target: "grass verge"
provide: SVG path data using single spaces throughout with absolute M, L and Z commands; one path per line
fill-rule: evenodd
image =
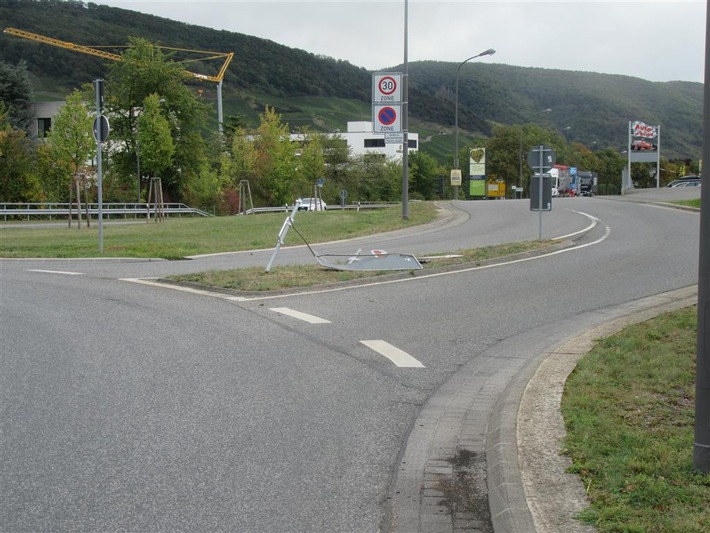
M 697 198 L 699 199 L 682 200 L 673 202 L 673 203 L 684 206 L 700 209 L 701 205 L 701 199 Z
M 629 327 L 620 333 L 600 341 L 592 351 L 582 359 L 567 381 L 562 407 L 567 431 L 565 447 L 573 462 L 573 471 L 579 474 L 592 500 L 592 506 L 582 513 L 581 518 L 603 532 L 700 533 L 710 531 L 710 476 L 699 474 L 693 468 L 695 365 L 696 349 L 697 309 L 693 307 L 660 316 L 647 322 Z
M 61 258 L 116 257 L 178 259 L 194 255 L 275 247 L 280 230 L 288 212 L 242 216 L 199 218 L 170 218 L 161 223 L 145 222 L 114 224 L 104 223 L 103 240 L 103 253 L 98 253 L 98 223 L 92 220 L 92 228 L 77 229 L 76 223 L 70 230 L 66 225 L 47 227 L 18 227 L 12 223 L 0 227 L 0 258 Z M 405 228 L 434 221 L 439 211 L 432 202 L 412 202 L 408 207 L 408 219 L 404 220 L 399 207 L 368 210 L 332 210 L 324 212 L 299 212 L 295 218 L 295 226 L 309 242 L 315 243 L 361 236 Z M 287 236 L 285 244 L 302 244 L 303 240 L 292 230 Z

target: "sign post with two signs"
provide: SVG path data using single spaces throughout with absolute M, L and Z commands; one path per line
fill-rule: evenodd
M 402 90 L 401 86 L 402 78 L 402 73 L 374 73 L 373 78 L 373 133 L 385 134 L 392 133 L 402 133 L 402 123 L 401 119 L 402 111 Z
M 532 176 L 530 190 L 530 211 L 539 211 L 539 240 L 542 240 L 542 211 L 552 211 L 552 194 L 551 175 L 547 173 L 552 169 L 556 161 L 556 155 L 554 151 L 550 146 L 542 145 L 538 145 L 529 152 L 527 161 L 529 166 L 532 168 L 535 174 Z

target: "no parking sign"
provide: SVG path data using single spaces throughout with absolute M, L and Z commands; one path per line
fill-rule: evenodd
M 401 122 L 401 105 L 373 105 L 373 133 L 399 133 L 402 131 Z

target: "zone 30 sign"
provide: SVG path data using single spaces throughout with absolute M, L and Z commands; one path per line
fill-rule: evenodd
M 377 73 L 373 75 L 373 103 L 380 103 L 399 104 L 402 102 L 401 89 L 402 73 Z

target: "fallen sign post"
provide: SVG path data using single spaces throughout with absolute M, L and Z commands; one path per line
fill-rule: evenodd
M 289 216 L 285 220 L 279 233 L 277 243 L 273 253 L 266 267 L 265 272 L 270 272 L 271 268 L 276 257 L 279 251 L 285 240 L 289 228 L 293 225 L 293 221 L 297 212 L 299 207 L 298 203 L 296 203 L 293 208 Z
M 264 272 L 270 272 L 276 257 L 285 240 L 288 230 L 292 227 L 303 240 L 309 250 L 320 265 L 327 269 L 345 271 L 407 270 L 419 270 L 424 268 L 415 256 L 408 254 L 390 253 L 378 249 L 372 250 L 370 254 L 362 255 L 360 249 L 353 255 L 331 254 L 317 254 L 303 236 L 293 224 L 295 216 L 298 211 L 298 204 L 296 204 L 291 212 L 284 222 L 278 236 L 277 244 Z

